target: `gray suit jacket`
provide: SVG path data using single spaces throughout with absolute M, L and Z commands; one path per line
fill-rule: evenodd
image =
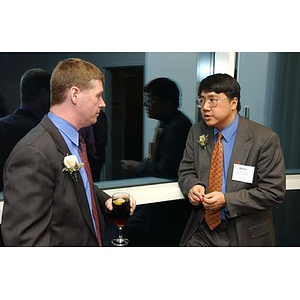
M 227 217 L 234 220 L 240 246 L 271 246 L 275 244 L 275 238 L 272 211 L 274 205 L 282 202 L 285 194 L 286 182 L 284 159 L 281 149 L 278 135 L 266 127 L 251 121 L 240 116 L 239 121 L 238 129 L 228 171 L 225 197 L 227 206 L 229 211 Z M 187 140 L 186 147 L 178 172 L 179 176 L 178 182 L 183 194 L 187 197 L 189 191 L 194 185 L 202 183 L 208 186 L 209 173 L 211 157 L 213 149 L 213 128 L 207 126 L 203 121 L 196 124 L 192 127 Z M 184 246 L 197 229 L 204 218 L 204 209 L 202 205 L 194 206 L 181 240 L 180 245 Z M 252 183 L 248 183 L 232 180 L 233 168 L 238 161 L 241 165 L 254 166 L 255 168 L 254 175 Z M 204 134 L 208 134 L 208 144 L 206 150 L 197 143 L 198 137 Z
M 2 233 L 5 246 L 97 246 L 97 240 L 94 230 L 84 187 L 80 173 L 78 173 L 78 182 L 68 173 L 63 171 L 63 159 L 70 152 L 62 136 L 46 115 L 42 122 L 38 125 L 19 142 L 11 153 L 6 163 L 4 173 L 4 203 L 2 223 Z M 105 210 L 104 203 L 110 196 L 94 186 L 97 201 L 102 237 L 104 232 L 105 222 L 103 213 Z

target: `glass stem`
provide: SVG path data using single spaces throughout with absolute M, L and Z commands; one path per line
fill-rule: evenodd
M 123 240 L 123 230 L 122 232 L 123 227 L 121 226 L 119 226 L 119 239 L 122 240 Z

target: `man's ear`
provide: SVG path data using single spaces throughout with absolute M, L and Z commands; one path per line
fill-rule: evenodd
M 72 104 L 76 105 L 78 100 L 79 92 L 80 94 L 80 89 L 76 86 L 72 86 L 69 91 L 70 101 L 71 99 Z
M 237 109 L 238 104 L 238 100 L 239 101 L 237 97 L 234 97 L 231 101 L 231 106 L 233 110 Z

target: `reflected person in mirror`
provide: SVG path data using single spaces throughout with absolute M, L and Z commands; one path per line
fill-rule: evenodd
M 50 105 L 50 78 L 51 74 L 40 68 L 34 68 L 26 71 L 22 76 L 20 80 L 19 90 L 20 94 L 20 106 L 12 113 L 0 119 L 0 140 L 2 141 L 0 145 L 0 191 L 3 191 L 3 175 L 2 177 L 5 162 L 13 148 L 21 138 L 22 138 L 33 128 L 34 128 L 49 111 Z
M 4 173 L 4 203 L 2 223 L 2 236 L 6 246 L 102 246 L 106 215 L 113 209 L 110 196 L 93 184 L 88 163 L 86 149 L 79 134 L 80 129 L 96 123 L 99 114 L 105 103 L 102 97 L 104 76 L 96 66 L 86 61 L 75 58 L 70 58 L 58 63 L 51 76 L 50 86 L 51 92 L 51 104 L 50 111 L 35 128 L 18 143 L 11 153 L 6 163 Z M 135 208 L 135 202 L 131 197 L 131 215 Z
M 180 97 L 180 92 L 176 83 L 168 78 L 161 77 L 153 80 L 147 83 L 144 88 L 145 100 L 144 105 L 147 114 L 149 118 L 158 120 L 153 139 L 149 147 L 149 156 L 142 161 L 126 160 L 121 160 L 121 166 L 124 173 L 125 177 L 131 177 L 152 176 L 173 179 L 177 179 L 177 173 L 180 161 L 181 160 L 187 136 L 192 124 L 190 120 L 185 114 L 178 110 Z
M 202 80 L 199 86 L 196 104 L 201 110 L 203 120 L 192 127 L 188 137 L 185 151 L 179 169 L 179 185 L 183 194 L 188 198 L 193 208 L 180 242 L 180 246 L 275 246 L 275 237 L 272 210 L 274 205 L 282 203 L 284 199 L 286 186 L 285 165 L 278 135 L 266 127 L 240 116 L 239 112 L 241 107 L 240 96 L 240 85 L 234 78 L 227 74 L 214 74 Z
M 132 177 L 153 176 L 157 177 L 177 180 L 177 175 L 179 164 L 181 160 L 185 146 L 187 136 L 192 124 L 188 117 L 182 112 L 178 110 L 180 98 L 180 93 L 178 85 L 173 81 L 165 77 L 161 77 L 150 81 L 144 86 L 145 100 L 144 105 L 149 118 L 158 120 L 152 142 L 149 148 L 149 156 L 142 161 L 122 160 L 121 165 L 126 177 Z M 163 213 L 161 209 L 157 213 L 151 205 L 142 205 L 137 208 L 134 217 L 130 218 L 125 227 L 124 231 L 129 238 L 132 246 L 154 246 L 161 245 L 164 234 L 157 226 L 155 215 L 158 213 Z

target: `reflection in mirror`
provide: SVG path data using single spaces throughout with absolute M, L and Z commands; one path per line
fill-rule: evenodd
M 104 111 L 107 121 L 107 134 L 105 162 L 101 169 L 95 171 L 94 180 L 109 181 L 123 178 L 120 161 L 124 159 L 141 160 L 148 156 L 148 143 L 151 142 L 156 122 L 146 117 L 143 105 L 143 87 L 145 83 L 157 77 L 169 77 L 180 85 L 182 97 L 181 110 L 185 112 L 189 119 L 193 121 L 195 115 L 194 102 L 189 100 L 195 98 L 197 80 L 196 75 L 198 53 L 94 53 L 58 53 L 19 53 L 0 53 L 0 90 L 7 100 L 8 113 L 12 113 L 19 105 L 19 80 L 24 71 L 34 66 L 39 67 L 51 72 L 59 60 L 71 57 L 78 57 L 90 61 L 102 70 L 105 76 L 104 98 L 107 106 Z M 96 163 L 101 160 L 99 153 L 100 146 L 96 146 L 94 150 L 92 145 L 90 153 Z M 93 132 L 99 131 L 99 126 L 94 126 Z M 152 178 L 149 182 L 157 181 Z
M 148 157 L 141 161 L 124 159 L 121 162 L 123 173 L 126 178 L 152 176 L 172 179 L 177 180 L 177 173 L 184 149 L 188 133 L 192 124 L 190 120 L 185 114 L 178 110 L 180 97 L 180 88 L 175 82 L 165 77 L 160 77 L 152 80 L 145 85 L 144 90 L 144 106 L 148 117 L 158 121 L 154 133 L 152 141 L 149 144 L 149 150 Z
M 0 144 L 0 191 L 2 191 L 4 187 L 4 176 L 2 176 L 4 170 L 4 166 L 6 161 L 15 145 L 30 131 L 37 125 L 40 123 L 44 115 L 48 113 L 50 105 L 50 81 L 51 73 L 39 68 L 32 68 L 25 71 L 20 80 L 19 88 L 20 92 L 20 103 L 19 105 L 12 114 L 8 114 L 0 118 L 0 140 L 2 141 Z
M 25 71 L 33 66 L 37 66 L 46 70 L 51 73 L 58 61 L 71 57 L 78 57 L 84 59 L 93 63 L 102 70 L 106 77 L 106 86 L 107 90 L 104 95 L 107 106 L 98 119 L 98 123 L 93 126 L 92 131 L 85 129 L 85 133 L 93 172 L 93 177 L 95 181 L 117 179 L 121 178 L 120 161 L 127 153 L 131 153 L 135 159 L 142 159 L 143 103 L 143 94 L 145 53 L 58 53 L 0 53 L 0 91 L 5 96 L 7 107 L 7 113 L 12 113 L 20 106 L 19 87 L 20 78 Z

